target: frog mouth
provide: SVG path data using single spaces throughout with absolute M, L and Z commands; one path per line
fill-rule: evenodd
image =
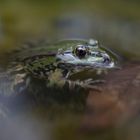
M 115 67 L 115 63 L 112 61 L 108 63 L 97 62 L 95 61 L 91 63 L 92 62 L 85 61 L 87 62 L 79 61 L 78 61 L 75 63 L 71 61 L 67 62 L 64 62 L 65 65 L 71 65 L 73 67 L 79 67 L 83 68 L 81 67 L 85 68 L 89 67 L 90 68 L 111 68 Z

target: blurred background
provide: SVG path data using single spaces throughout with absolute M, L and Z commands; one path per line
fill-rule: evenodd
M 140 60 L 140 0 L 0 0 L 0 56 L 19 46 L 24 42 L 32 40 L 46 40 L 54 42 L 63 39 L 86 39 L 93 38 L 99 40 L 100 43 L 118 52 L 122 56 L 130 60 Z M 120 130 L 114 131 L 114 130 L 99 134 L 98 132 L 95 134 L 82 135 L 77 128 L 80 127 L 82 110 L 73 110 L 73 105 L 71 104 L 69 108 L 71 108 L 69 112 L 66 106 L 62 106 L 57 108 L 53 106 L 46 111 L 46 108 L 39 107 L 31 110 L 23 111 L 7 119 L 0 122 L 0 131 L 1 129 L 0 138 L 2 140 L 7 140 L 12 138 L 15 140 L 20 140 L 24 139 L 29 140 L 43 140 L 58 139 L 62 140 L 65 139 L 69 140 L 76 139 L 80 139 L 113 140 L 120 140 L 122 136 L 126 139 L 130 140 L 137 139 L 139 127 L 133 131 L 133 126 L 129 128 L 126 132 Z M 127 133 L 131 133 L 132 138 L 126 135 Z M 0 114 L 5 115 L 1 110 Z M 7 111 L 1 104 L 0 106 L 6 110 Z
M 140 55 L 140 48 L 139 46 L 140 42 L 139 38 L 140 34 L 140 1 L 138 0 L 76 0 L 28 0 L 1 0 L 0 3 L 0 51 L 4 51 L 13 48 L 22 42 L 29 40 L 43 39 L 55 41 L 55 40 L 71 38 L 94 38 L 100 41 L 104 45 L 106 45 L 126 54 L 127 55 L 132 56 L 132 59 L 137 59 Z

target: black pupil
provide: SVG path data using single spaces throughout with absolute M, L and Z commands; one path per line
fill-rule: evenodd
M 80 50 L 79 53 L 80 56 L 85 56 L 86 52 L 84 50 Z

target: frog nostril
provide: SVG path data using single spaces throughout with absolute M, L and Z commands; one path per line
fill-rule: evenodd
M 105 59 L 104 57 L 104 63 L 110 63 L 111 59 L 110 61 L 110 58 L 106 57 Z

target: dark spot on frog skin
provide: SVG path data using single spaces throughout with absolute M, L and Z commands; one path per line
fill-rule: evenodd
M 53 70 L 54 71 L 57 67 L 52 64 L 48 65 L 45 65 L 46 70 L 45 68 L 46 71 L 48 68 L 48 72 L 49 71 Z
M 40 71 L 35 69 L 34 71 L 33 69 L 33 74 L 36 75 L 40 75 Z
M 33 64 L 31 62 L 27 64 L 30 66 L 33 67 Z

